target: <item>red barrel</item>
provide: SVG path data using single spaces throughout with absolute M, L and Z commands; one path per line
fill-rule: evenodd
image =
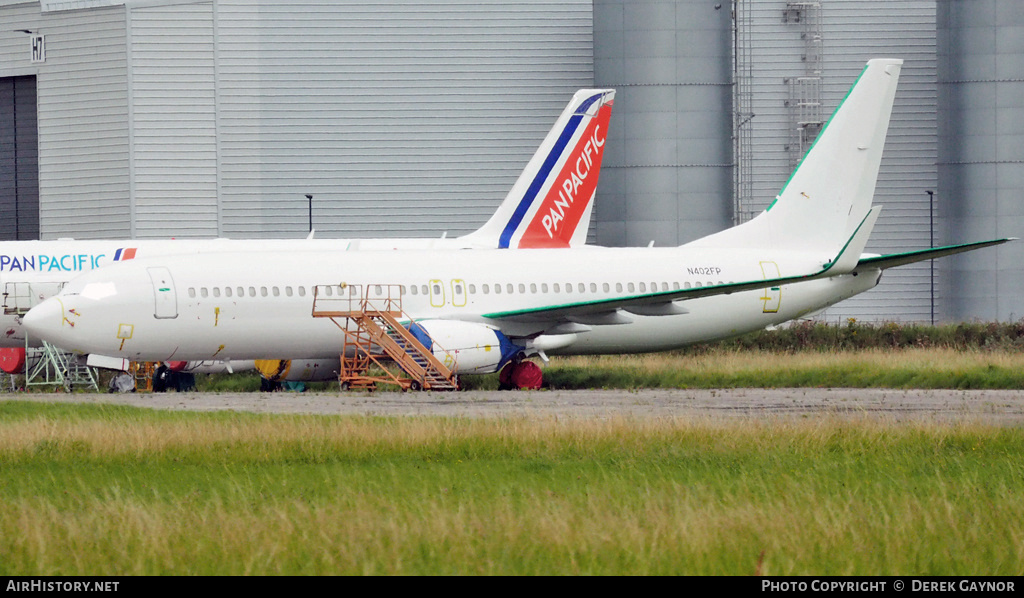
M 18 374 L 23 372 L 26 360 L 26 350 L 22 347 L 16 348 L 0 348 L 0 369 L 10 374 Z

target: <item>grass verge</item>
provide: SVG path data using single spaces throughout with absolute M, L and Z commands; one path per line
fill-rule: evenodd
M 678 419 L 638 420 L 385 418 L 165 412 L 102 405 L 55 405 L 1 402 L 0 417 L 0 575 L 488 574 L 901 575 L 1017 575 L 1024 567 L 1024 524 L 1018 514 L 1024 490 L 1024 430 L 966 424 L 947 426 L 811 419 L 796 423 L 753 421 L 722 423 Z

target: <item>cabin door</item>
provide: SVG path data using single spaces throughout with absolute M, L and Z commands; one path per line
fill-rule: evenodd
M 763 313 L 776 313 L 779 311 L 781 302 L 781 286 L 772 286 L 764 289 L 763 296 L 759 298 L 763 303 Z M 760 265 L 765 279 L 776 279 L 781 277 L 778 266 L 775 262 L 765 261 L 761 261 Z
M 178 316 L 176 294 L 172 277 L 168 268 L 164 267 L 150 267 L 147 268 L 153 287 L 155 304 L 154 305 L 154 317 L 162 319 L 172 319 Z

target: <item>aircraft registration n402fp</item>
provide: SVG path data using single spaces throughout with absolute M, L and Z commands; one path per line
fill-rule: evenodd
M 331 321 L 311 316 L 314 286 L 333 296 L 385 286 L 401 289 L 403 310 L 436 342 L 447 339 L 473 358 L 455 361 L 462 373 L 493 372 L 515 357 L 534 355 L 657 351 L 740 334 L 806 315 L 876 286 L 885 268 L 1004 243 L 1003 239 L 889 255 L 865 254 L 864 249 L 881 208 L 871 205 L 902 60 L 872 59 L 770 208 L 751 221 L 678 247 L 534 249 L 524 251 L 443 249 L 346 252 L 232 252 L 198 260 L 174 257 L 132 260 L 76 277 L 60 294 L 30 310 L 24 324 L 34 334 L 70 350 L 142 360 L 259 359 L 285 355 L 314 359 L 339 355 L 343 335 Z M 534 222 L 542 207 L 534 202 L 507 222 Z M 501 247 L 532 238 L 526 231 L 502 236 Z M 532 185 L 524 197 L 546 195 Z M 573 136 L 586 137 L 583 126 L 572 128 Z M 561 170 L 545 164 L 538 172 Z

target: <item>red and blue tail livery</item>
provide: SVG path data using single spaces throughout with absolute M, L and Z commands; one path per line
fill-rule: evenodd
M 481 229 L 465 237 L 476 245 L 503 248 L 554 248 L 585 245 L 600 169 L 605 152 L 607 135 L 615 91 L 610 89 L 578 90 L 558 119 L 492 218 Z

